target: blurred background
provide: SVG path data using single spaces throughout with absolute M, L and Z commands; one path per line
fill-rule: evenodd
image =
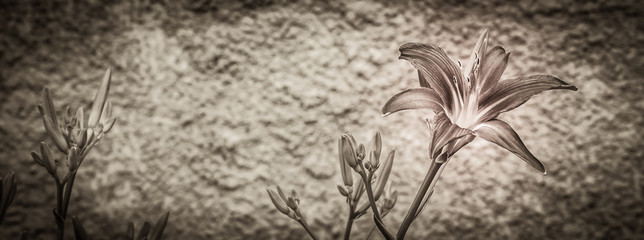
M 428 207 L 410 229 L 407 239 L 644 239 L 643 173 L 644 139 L 644 9 L 638 1 L 544 1 L 522 0 L 510 5 L 504 1 L 346 1 L 90 1 L 3 1 L 0 10 L 0 174 L 15 170 L 18 180 L 18 193 L 0 229 L 1 239 L 17 239 L 24 229 L 35 239 L 52 239 L 56 228 L 51 211 L 55 206 L 55 186 L 51 177 L 28 156 L 46 136 L 36 107 L 42 88 L 49 87 L 60 115 L 65 105 L 89 107 L 104 71 L 112 66 L 113 72 L 110 96 L 118 123 L 80 167 L 69 212 L 79 217 L 90 235 L 100 240 L 125 231 L 128 220 L 134 222 L 138 230 L 144 221 L 155 221 L 164 211 L 171 211 L 164 239 L 308 239 L 300 225 L 275 210 L 264 190 L 277 184 L 300 193 L 302 211 L 315 232 L 323 239 L 338 239 L 343 233 L 347 208 L 335 185 L 341 183 L 337 158 L 337 140 L 342 133 L 351 132 L 359 142 L 367 143 L 376 131 L 382 131 L 384 151 L 397 150 L 391 180 L 399 195 L 397 205 L 384 221 L 392 229 L 398 227 L 426 171 L 428 134 L 424 120 L 429 111 L 409 111 L 382 118 L 380 108 L 393 94 L 418 85 L 416 72 L 408 62 L 397 59 L 399 46 L 407 42 L 426 42 L 442 47 L 452 59 L 466 60 L 482 29 L 490 28 L 490 44 L 503 46 L 512 53 L 504 78 L 535 74 L 552 74 L 578 87 L 580 91 L 550 91 L 536 96 L 522 106 L 499 117 L 514 127 L 530 150 L 546 165 L 549 174 L 543 177 L 513 154 L 479 138 L 458 152 L 446 167 Z M 362 240 L 373 223 L 369 215 L 356 221 L 352 236 Z M 67 237 L 73 236 L 69 220 Z

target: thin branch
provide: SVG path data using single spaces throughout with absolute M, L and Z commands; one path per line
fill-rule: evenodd
M 374 197 L 372 189 L 371 182 L 373 174 L 369 172 L 368 174 L 364 167 L 360 164 L 361 171 L 359 173 L 365 183 L 365 187 L 366 191 L 373 213 L 374 217 L 374 221 L 379 230 L 381 231 L 387 240 L 396 239 L 394 235 L 389 232 L 383 222 L 377 207 Z
M 397 233 L 396 238 L 401 240 L 405 238 L 404 237 L 409 227 L 415 218 L 420 207 L 422 201 L 424 197 L 427 193 L 435 184 L 446 161 L 440 161 L 433 160 L 424 179 L 421 186 L 416 195 L 409 210 L 408 211 Z M 439 156 L 437 159 L 441 157 Z
M 351 230 L 354 220 L 354 206 L 350 206 L 349 210 L 349 214 L 348 216 L 344 234 L 344 239 L 346 240 L 350 240 Z
M 299 210 L 299 209 L 294 210 L 299 218 L 297 220 L 303 227 L 307 232 L 313 240 L 318 240 L 318 239 L 314 233 L 311 230 L 309 226 L 304 219 L 304 218 Z

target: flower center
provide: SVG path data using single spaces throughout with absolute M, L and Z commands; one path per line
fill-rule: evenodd
M 471 94 L 469 97 L 455 114 L 452 119 L 452 123 L 458 125 L 459 127 L 468 129 L 472 130 L 473 128 L 478 122 L 477 113 L 478 115 L 478 96 L 475 94 Z

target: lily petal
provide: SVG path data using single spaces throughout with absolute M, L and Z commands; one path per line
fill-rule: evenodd
M 441 149 L 446 145 L 452 141 L 473 133 L 472 131 L 468 129 L 462 128 L 455 124 L 452 124 L 449 119 L 443 111 L 434 117 L 434 123 L 432 136 L 432 140 L 430 146 L 430 156 L 433 160 L 441 153 Z
M 428 88 L 432 89 L 431 88 L 431 87 L 429 83 L 421 73 L 419 69 L 418 71 L 419 83 L 421 87 Z
M 410 62 L 419 72 L 432 89 L 434 89 L 444 104 L 445 108 L 450 110 L 454 109 L 462 96 L 463 88 L 458 88 L 457 86 L 465 85 L 462 74 L 459 67 L 451 60 L 441 48 L 429 44 L 413 43 L 406 43 L 400 47 L 401 54 L 400 59 L 404 59 Z
M 485 92 L 489 90 L 498 83 L 502 74 L 506 68 L 508 60 L 510 54 L 506 52 L 504 48 L 500 46 L 496 46 L 486 53 L 484 60 L 481 65 L 478 71 L 478 75 L 476 79 L 477 85 L 477 90 L 480 95 L 484 94 Z
M 403 110 L 411 109 L 428 108 L 436 112 L 442 112 L 443 110 L 441 100 L 438 94 L 433 89 L 427 88 L 415 88 L 406 90 L 395 95 L 390 99 L 385 104 L 382 109 L 382 114 L 386 116 L 393 113 Z
M 576 87 L 565 82 L 553 76 L 547 75 L 532 75 L 534 76 L 521 77 L 502 81 L 491 89 L 488 93 L 483 96 L 479 104 L 479 113 L 482 115 L 478 118 L 483 122 L 494 118 L 503 112 L 511 110 L 523 104 L 533 96 L 546 90 L 557 89 L 564 89 L 577 91 Z
M 473 134 L 468 134 L 464 136 L 464 137 L 450 141 L 448 145 L 446 147 L 446 151 L 448 155 L 447 157 L 450 157 L 463 147 L 475 139 L 476 136 Z
M 478 125 L 474 130 L 476 135 L 481 137 L 486 140 L 494 143 L 508 150 L 518 156 L 528 164 L 542 173 L 546 175 L 546 170 L 543 164 L 535 157 L 531 153 L 523 143 L 517 133 L 513 130 L 511 126 L 503 121 L 496 119 Z
M 103 111 L 104 106 L 109 93 L 110 84 L 111 78 L 111 68 L 108 68 L 104 76 L 100 86 L 96 93 L 93 103 L 91 112 L 90 113 L 88 121 L 88 127 L 94 127 L 99 122 L 100 116 Z
M 466 64 L 463 69 L 463 73 L 465 74 L 465 77 L 470 77 L 471 82 L 473 90 L 478 83 L 472 78 L 476 75 L 472 73 L 477 69 L 479 65 L 483 64 L 483 58 L 486 51 L 487 46 L 489 37 L 489 30 L 485 29 L 481 34 L 470 56 L 469 60 Z

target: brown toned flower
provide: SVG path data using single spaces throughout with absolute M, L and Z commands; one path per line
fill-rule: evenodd
M 382 112 L 385 116 L 402 110 L 425 108 L 433 110 L 436 114 L 430 126 L 433 132 L 430 148 L 430 157 L 434 159 L 443 152 L 450 156 L 477 136 L 494 143 L 514 153 L 530 165 L 545 174 L 546 170 L 542 163 L 530 153 L 512 127 L 503 121 L 496 119 L 499 114 L 513 109 L 523 104 L 534 95 L 549 89 L 564 89 L 576 91 L 576 87 L 550 75 L 535 75 L 498 81 L 507 65 L 509 55 L 502 46 L 497 46 L 488 50 L 488 29 L 481 34 L 466 66 L 452 62 L 441 48 L 430 44 L 408 43 L 401 46 L 401 58 L 410 62 L 418 71 L 420 88 L 409 89 L 395 95 L 383 106 Z

